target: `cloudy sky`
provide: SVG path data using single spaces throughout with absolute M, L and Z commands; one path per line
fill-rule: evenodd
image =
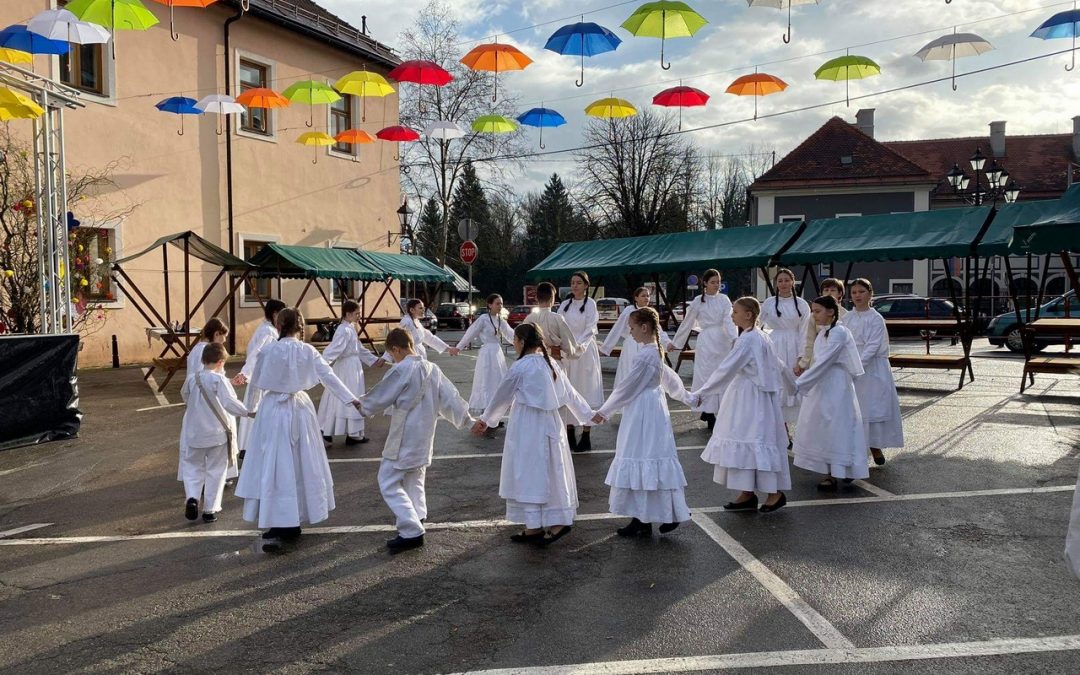
M 911 85 L 949 75 L 949 61 L 923 62 L 913 56 L 924 44 L 954 30 L 976 33 L 992 43 L 995 51 L 957 61 L 957 73 L 990 67 L 1070 48 L 1070 40 L 1042 41 L 1027 36 L 1052 14 L 1072 8 L 1074 3 L 1049 0 L 861 0 L 830 0 L 794 7 L 792 44 L 782 43 L 787 13 L 764 7 L 748 8 L 746 0 L 689 0 L 689 4 L 711 22 L 692 38 L 667 41 L 672 68 L 665 72 L 659 68 L 659 39 L 635 38 L 619 26 L 642 0 L 448 0 L 461 24 L 463 52 L 499 34 L 499 41 L 513 43 L 536 61 L 528 69 L 500 77 L 500 86 L 516 90 L 523 110 L 543 103 L 564 113 L 570 124 L 544 134 L 548 151 L 572 148 L 580 144 L 584 107 L 593 100 L 615 94 L 641 108 L 650 106 L 653 94 L 681 83 L 701 89 L 713 96 L 706 108 L 687 109 L 682 122 L 688 129 L 745 119 L 753 115 L 753 99 L 724 94 L 727 84 L 740 75 L 753 72 L 755 67 L 786 80 L 788 91 L 759 100 L 761 114 L 841 101 L 817 109 L 694 132 L 690 136 L 704 154 L 739 154 L 751 146 L 786 153 L 832 115 L 852 120 L 859 107 L 876 107 L 876 137 L 891 140 L 987 134 L 990 120 L 1007 120 L 1007 134 L 1061 133 L 1072 131 L 1071 117 L 1080 114 L 1080 69 L 1066 73 L 1067 54 L 960 78 L 955 93 L 947 81 L 843 104 L 844 84 L 814 80 L 814 69 L 846 50 L 872 58 L 883 68 L 880 76 L 850 83 L 852 97 Z M 586 19 L 610 28 L 624 41 L 617 51 L 586 60 L 585 87 L 576 88 L 579 60 L 544 50 L 542 45 L 559 26 L 577 21 L 583 11 Z M 365 14 L 373 37 L 392 45 L 428 0 L 319 0 L 324 6 L 357 25 Z M 569 154 L 530 159 L 526 185 L 538 186 L 551 171 L 569 172 Z

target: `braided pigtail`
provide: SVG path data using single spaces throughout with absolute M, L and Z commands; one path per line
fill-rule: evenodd
M 782 313 L 780 309 L 780 305 L 779 301 L 780 297 L 778 292 L 774 298 L 775 302 L 775 309 L 777 317 L 782 317 Z
M 839 317 L 839 306 L 836 300 L 831 296 L 826 295 L 816 298 L 813 302 L 828 311 L 832 312 L 832 319 L 828 327 L 825 332 L 825 338 L 827 339 L 832 328 L 836 327 Z
M 831 329 L 837 325 L 838 319 L 838 314 L 834 314 L 834 315 L 829 328 L 826 330 L 825 335 L 826 339 L 828 339 Z
M 545 345 L 541 339 L 540 345 L 540 349 L 549 368 L 552 374 L 553 380 L 557 380 L 557 374 L 555 370 L 549 355 L 546 345 Z
M 785 275 L 792 281 L 792 298 L 797 313 L 800 318 L 802 317 L 801 311 L 798 305 L 798 299 L 794 290 L 795 278 L 794 274 L 789 268 L 780 268 L 776 274 L 776 280 L 779 280 L 781 275 Z M 775 305 L 776 313 L 778 317 L 782 316 L 780 309 L 780 293 L 778 289 L 775 298 Z
M 708 282 L 714 277 L 720 278 L 720 273 L 718 270 L 710 268 L 703 273 L 701 281 L 702 286 L 701 301 L 704 305 L 706 301 L 706 294 L 705 289 Z
M 541 352 L 553 376 L 553 380 L 557 380 L 557 373 L 553 365 L 547 348 L 544 342 L 543 333 L 538 325 L 521 323 L 514 330 L 514 336 L 522 342 L 521 355 L 533 354 L 538 350 Z

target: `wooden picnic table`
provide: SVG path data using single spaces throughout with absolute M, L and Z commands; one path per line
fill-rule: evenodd
M 1080 317 L 1066 317 L 1062 318 L 1040 318 L 1027 325 L 1023 331 L 1025 354 L 1025 365 L 1020 390 L 1023 394 L 1026 387 L 1034 383 L 1034 373 L 1057 374 L 1080 374 L 1080 356 L 1071 352 L 1071 338 L 1080 337 Z M 1037 356 L 1034 348 L 1037 335 L 1063 336 L 1066 340 L 1066 350 L 1064 355 Z
M 886 319 L 885 323 L 890 337 L 918 335 L 925 339 L 925 354 L 897 353 L 889 354 L 890 365 L 897 368 L 933 369 L 940 370 L 961 370 L 958 389 L 962 389 L 968 377 L 973 383 L 974 379 L 970 355 L 973 333 L 968 323 L 951 318 L 924 318 L 920 319 Z M 963 355 L 930 354 L 930 334 L 939 333 L 957 334 L 963 350 Z

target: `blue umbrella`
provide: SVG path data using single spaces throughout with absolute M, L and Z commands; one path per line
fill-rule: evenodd
M 196 99 L 179 96 L 163 99 L 154 106 L 161 111 L 179 115 L 181 120 L 181 127 L 177 135 L 184 135 L 183 122 L 183 116 L 188 115 L 201 115 L 205 112 L 196 107 L 197 102 Z
M 1067 72 L 1075 69 L 1075 55 L 1077 34 L 1080 30 L 1080 10 L 1076 10 L 1074 2 L 1074 9 L 1057 13 L 1038 27 L 1030 36 L 1045 40 L 1063 38 L 1072 38 L 1072 64 L 1066 67 Z
M 575 81 L 576 86 L 581 87 L 584 81 L 584 56 L 590 57 L 603 53 L 616 50 L 622 40 L 608 29 L 595 23 L 587 22 L 580 22 L 561 27 L 550 37 L 545 45 L 545 49 L 564 55 L 581 56 L 581 81 Z
M 64 55 L 70 51 L 70 45 L 66 42 L 58 40 L 52 40 L 28 30 L 26 26 L 15 24 L 0 31 L 0 47 L 36 54 Z
M 543 128 L 548 127 L 557 127 L 566 124 L 566 120 L 561 114 L 554 110 L 542 107 L 531 109 L 517 117 L 518 122 L 524 125 L 540 128 L 540 149 L 545 148 L 542 138 Z

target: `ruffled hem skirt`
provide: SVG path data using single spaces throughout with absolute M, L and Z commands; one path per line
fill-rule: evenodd
M 644 523 L 659 523 L 684 522 L 690 519 L 691 515 L 685 499 L 685 491 L 681 488 L 673 489 L 640 490 L 612 487 L 609 497 L 609 509 L 613 514 L 636 518 Z

